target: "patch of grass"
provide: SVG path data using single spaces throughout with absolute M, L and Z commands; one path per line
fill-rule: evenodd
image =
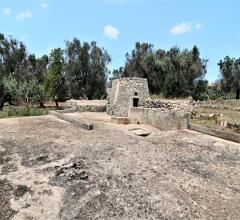
M 0 118 L 18 117 L 35 116 L 45 115 L 48 114 L 48 110 L 47 109 L 43 109 L 35 107 L 21 106 L 7 106 L 9 107 L 4 107 L 3 111 L 0 111 Z
M 159 95 L 155 94 L 152 94 L 151 97 L 153 99 L 167 99 L 162 95 L 164 94 L 157 94 Z
M 204 127 L 212 128 L 220 130 L 234 133 L 238 133 L 239 135 L 239 132 L 237 132 L 234 130 L 220 126 L 220 125 L 215 123 L 215 120 L 207 120 L 197 119 L 193 119 L 192 118 L 191 123 L 197 125 Z
M 199 114 L 202 113 L 220 113 L 224 115 L 224 119 L 230 122 L 234 122 L 235 123 L 240 124 L 240 112 L 238 111 L 223 109 L 225 110 L 219 109 L 203 108 L 198 108 L 196 109 Z
M 8 113 L 5 111 L 0 111 L 0 119 L 3 118 L 7 118 L 8 117 Z
M 192 118 L 191 123 L 202 126 L 210 128 L 213 128 L 222 129 L 222 127 L 215 123 L 215 120 L 207 120 L 197 119 L 193 119 Z

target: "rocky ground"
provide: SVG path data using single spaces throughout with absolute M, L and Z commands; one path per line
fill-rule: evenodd
M 106 120 L 96 120 L 94 124 L 94 130 L 88 131 L 74 127 L 72 124 L 59 120 L 52 116 L 35 117 L 0 120 L 0 219 L 30 220 L 81 219 L 239 219 L 240 213 L 240 145 L 187 130 L 166 132 L 161 132 L 145 125 L 140 127 L 151 132 L 150 136 L 144 137 L 136 136 L 133 131 L 136 125 L 118 125 L 112 124 Z M 94 122 L 94 116 L 90 119 Z

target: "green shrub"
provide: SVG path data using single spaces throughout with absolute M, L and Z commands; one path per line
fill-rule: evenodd
M 197 99 L 201 101 L 204 100 L 228 100 L 233 99 L 235 98 L 235 94 L 231 92 L 227 93 L 226 93 L 222 90 L 220 88 L 212 87 L 208 87 L 206 91 L 198 94 L 198 95 Z
M 17 107 L 13 106 L 10 106 L 8 112 L 8 117 L 14 117 L 14 116 L 18 117 L 31 116 L 35 116 L 44 115 L 48 113 L 48 111 L 44 109 L 38 108 L 34 108 L 26 106 Z

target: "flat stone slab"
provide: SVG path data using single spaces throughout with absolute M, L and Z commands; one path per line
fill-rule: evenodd
M 140 128 L 133 128 L 135 129 L 131 129 L 128 131 L 133 131 L 133 132 L 135 135 L 145 137 L 151 134 L 151 132 Z
M 93 128 L 93 124 L 85 121 L 83 121 L 79 119 L 77 119 L 67 115 L 64 115 L 55 111 L 50 111 L 49 114 L 58 118 L 71 123 L 78 127 L 82 128 L 86 130 L 92 130 Z

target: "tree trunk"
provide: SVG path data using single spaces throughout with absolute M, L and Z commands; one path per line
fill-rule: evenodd
M 57 109 L 59 108 L 58 101 L 59 100 L 55 99 L 55 102 Z
M 45 108 L 45 106 L 43 102 L 41 101 L 39 101 L 40 108 Z
M 12 101 L 12 97 L 9 95 L 5 95 L 4 100 L 4 101 L 9 103 L 9 105 L 14 105 L 14 103 Z
M 236 99 L 239 99 L 240 97 L 240 88 L 237 88 L 236 91 Z
M 0 84 L 0 110 L 3 110 L 5 100 L 5 96 L 3 84 L 1 83 Z M 2 78 L 0 78 L 0 79 L 2 82 Z
M 4 104 L 4 97 L 0 97 L 0 110 L 3 110 Z

